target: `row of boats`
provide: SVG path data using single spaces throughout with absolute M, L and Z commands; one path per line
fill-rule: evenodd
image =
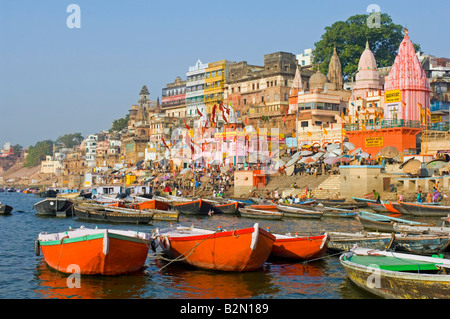
M 47 264 L 60 272 L 73 273 L 71 265 L 77 264 L 81 275 L 115 275 L 133 272 L 143 268 L 150 249 L 165 255 L 168 262 L 182 262 L 198 268 L 222 271 L 251 271 L 259 269 L 270 258 L 281 258 L 291 260 L 313 260 L 324 258 L 327 252 L 340 255 L 340 261 L 351 281 L 374 294 L 387 298 L 449 298 L 450 277 L 446 272 L 450 264 L 441 254 L 449 248 L 450 228 L 444 226 L 447 218 L 443 218 L 443 226 L 397 218 L 381 212 L 395 213 L 385 208 L 395 209 L 402 214 L 407 211 L 399 202 L 382 202 L 384 209 L 379 208 L 377 214 L 364 209 L 376 207 L 370 200 L 355 200 L 356 205 L 335 201 L 322 202 L 313 200 L 292 204 L 279 204 L 227 199 L 193 199 L 168 197 L 164 198 L 134 198 L 134 202 L 119 201 L 105 205 L 84 200 L 80 202 L 72 201 L 72 214 L 105 221 L 113 221 L 109 216 L 114 214 L 117 222 L 136 222 L 136 217 L 148 214 L 153 215 L 147 221 L 154 220 L 154 215 L 159 212 L 166 217 L 174 212 L 178 221 L 178 214 L 235 214 L 250 218 L 275 219 L 274 216 L 306 218 L 336 217 L 357 219 L 365 230 L 355 233 L 329 232 L 315 235 L 275 234 L 261 227 L 257 220 L 252 227 L 227 230 L 220 227 L 214 230 L 195 227 L 173 226 L 148 232 L 129 231 L 110 229 L 91 229 L 83 227 L 58 233 L 40 233 L 35 243 L 35 249 L 37 256 L 42 253 Z M 442 205 L 410 203 L 424 206 L 446 208 Z M 127 213 L 130 219 L 119 219 Z

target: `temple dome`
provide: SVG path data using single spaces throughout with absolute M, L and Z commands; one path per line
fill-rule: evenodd
M 379 72 L 377 68 L 377 63 L 374 54 L 370 49 L 368 41 L 365 49 L 362 54 L 358 64 L 358 68 L 356 76 L 356 80 L 354 88 L 353 88 L 355 96 L 364 97 L 367 92 L 375 90 L 382 90 L 382 85 L 380 81 L 380 76 Z
M 328 80 L 327 76 L 326 76 L 318 70 L 315 74 L 310 77 L 309 84 L 310 90 L 312 91 L 316 89 L 323 89 Z

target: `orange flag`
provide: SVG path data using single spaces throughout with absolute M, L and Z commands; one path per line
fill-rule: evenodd
M 311 134 L 308 130 L 307 135 L 309 137 L 311 137 Z

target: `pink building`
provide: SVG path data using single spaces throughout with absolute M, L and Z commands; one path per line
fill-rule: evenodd
M 407 28 L 404 38 L 399 48 L 399 51 L 385 84 L 385 95 L 389 91 L 400 90 L 401 94 L 401 101 L 405 103 L 399 107 L 399 112 L 398 119 L 402 119 L 406 121 L 421 121 L 421 111 L 419 108 L 419 102 L 425 110 L 430 107 L 430 85 L 425 73 L 416 55 L 414 46 L 409 37 Z M 386 114 L 390 110 L 385 110 Z

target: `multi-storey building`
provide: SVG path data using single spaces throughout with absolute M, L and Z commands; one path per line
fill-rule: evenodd
M 162 89 L 162 93 L 161 106 L 166 115 L 170 117 L 186 117 L 186 81 L 184 81 L 179 77 L 177 77 L 174 82 L 167 84 L 165 88 Z
M 276 53 L 268 54 L 264 56 L 264 66 L 259 66 L 249 65 L 245 62 L 237 63 L 230 67 L 230 76 L 227 85 L 225 102 L 229 104 L 231 102 L 235 109 L 238 117 L 244 124 L 270 128 L 275 127 L 279 127 L 281 132 L 287 133 L 295 131 L 295 123 L 291 123 L 291 119 L 293 115 L 289 114 L 289 95 L 297 68 L 297 62 L 293 54 L 284 52 L 278 52 Z M 288 124 L 293 124 L 291 128 Z
M 221 60 L 213 63 L 209 63 L 207 68 L 205 70 L 205 86 L 204 93 L 205 97 L 204 101 L 207 114 L 211 114 L 213 109 L 214 105 L 218 106 L 222 102 L 224 101 L 224 96 L 225 84 L 228 80 L 229 76 L 229 72 L 230 66 L 234 63 L 226 60 Z M 216 113 L 217 118 L 219 118 L 218 114 L 219 112 Z
M 205 95 L 205 82 L 206 68 L 208 68 L 208 64 L 203 64 L 199 59 L 194 66 L 189 67 L 189 72 L 186 73 L 186 115 L 191 117 L 198 115 L 197 109 L 202 114 L 207 110 L 204 103 Z

